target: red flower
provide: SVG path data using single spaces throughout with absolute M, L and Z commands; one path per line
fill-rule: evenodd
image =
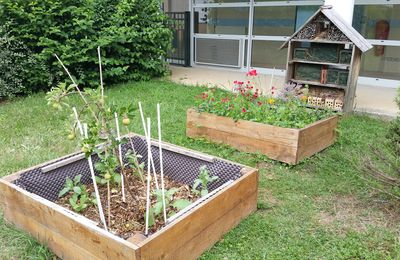
M 275 92 L 273 91 L 271 93 L 273 96 Z
M 242 108 L 242 112 L 245 113 L 246 113 L 247 109 L 246 111 L 246 108 Z
M 257 76 L 258 75 L 256 70 L 254 69 L 252 70 L 251 70 L 245 75 L 250 76 Z
M 211 101 L 215 101 L 215 98 L 211 98 Z
M 238 81 L 236 80 L 232 83 L 237 84 L 238 84 Z
M 263 105 L 261 104 L 263 103 L 259 101 L 257 102 L 259 106 Z
M 206 99 L 208 97 L 208 93 L 204 92 L 202 94 L 202 99 Z
M 237 84 L 242 85 L 245 83 L 242 81 L 238 81 Z
M 223 103 L 225 103 L 229 101 L 230 100 L 226 97 L 224 98 L 222 98 L 221 101 Z
M 275 85 L 274 87 L 273 85 L 271 89 L 273 90 L 276 89 Z

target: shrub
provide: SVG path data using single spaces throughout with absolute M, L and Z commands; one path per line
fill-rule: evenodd
M 7 25 L 1 25 L 0 30 L 0 98 L 9 98 L 19 94 L 27 92 L 26 85 L 29 84 L 29 68 L 35 65 L 36 61 L 30 52 L 24 44 L 9 35 L 8 30 L 9 30 Z
M 38 86 L 46 89 L 66 79 L 52 54 L 57 53 L 62 59 L 71 72 L 77 79 L 78 84 L 96 87 L 98 83 L 97 45 L 103 50 L 104 80 L 107 83 L 135 80 L 146 80 L 152 77 L 164 75 L 166 69 L 165 62 L 162 58 L 170 46 L 172 35 L 170 30 L 167 26 L 167 17 L 161 12 L 158 0 L 139 1 L 125 0 L 46 0 L 36 1 L 14 0 L 2 0 L 2 9 L 0 9 L 0 23 L 11 21 L 11 35 L 26 45 L 31 50 L 38 61 L 46 66 L 46 71 L 40 65 L 32 66 L 28 88 L 36 90 Z

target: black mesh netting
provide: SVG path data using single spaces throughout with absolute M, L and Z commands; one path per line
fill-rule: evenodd
M 234 180 L 240 177 L 242 167 L 220 160 L 215 160 L 211 162 L 192 157 L 165 149 L 163 149 L 163 156 L 164 174 L 168 176 L 174 180 L 188 185 L 192 185 L 194 181 L 198 176 L 200 167 L 206 165 L 210 175 L 215 175 L 219 177 L 218 180 L 210 184 L 208 188 L 210 192 L 230 180 Z M 73 178 L 77 175 L 82 174 L 81 181 L 86 184 L 91 183 L 91 175 L 87 159 L 82 159 L 45 173 L 44 174 L 41 167 L 22 173 L 19 179 L 15 180 L 13 183 L 28 191 L 51 201 L 57 200 L 59 191 L 63 188 L 65 181 L 67 177 Z M 131 139 L 137 153 L 143 156 L 139 161 L 147 164 L 147 147 L 146 142 L 142 137 L 136 136 Z M 156 171 L 159 172 L 159 148 L 152 145 L 152 150 Z M 122 145 L 122 153 L 124 154 L 131 148 L 130 143 Z M 98 161 L 97 156 L 91 156 L 94 164 Z

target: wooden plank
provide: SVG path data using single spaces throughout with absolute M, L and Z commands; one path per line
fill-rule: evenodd
M 14 223 L 20 229 L 28 233 L 39 240 L 39 242 L 51 248 L 52 252 L 62 259 L 67 260 L 71 259 L 72 260 L 100 259 L 100 258 L 92 254 L 72 241 L 56 232 L 52 230 L 26 215 L 18 211 L 18 209 L 13 209 L 6 207 L 4 209 L 4 216 L 7 222 Z M 64 252 L 68 252 L 67 254 Z
M 243 176 L 228 187 L 221 191 L 207 202 L 200 205 L 189 214 L 179 219 L 140 244 L 142 259 L 194 259 L 214 243 L 226 232 L 236 224 L 242 218 L 256 210 L 258 186 L 258 172 L 255 170 Z M 220 225 L 213 225 L 213 223 L 219 223 Z M 203 241 L 205 236 L 207 236 L 207 240 Z
M 305 158 L 309 157 L 331 145 L 335 142 L 336 136 L 336 130 L 339 117 L 335 116 L 330 118 L 317 122 L 307 127 L 300 130 L 299 143 L 298 155 L 296 164 Z
M 201 253 L 209 249 L 229 231 L 233 228 L 237 226 L 244 217 L 242 212 L 253 212 L 257 209 L 255 206 L 248 203 L 239 203 L 232 209 L 204 229 L 196 236 L 180 248 L 176 249 L 171 255 L 170 259 L 196 259 L 191 257 L 192 252 L 199 252 L 195 255 L 201 255 Z M 250 201 L 257 201 L 258 196 L 257 193 L 252 193 L 249 197 L 243 198 L 243 200 Z
M 0 179 L 0 193 L 3 208 L 9 211 L 18 211 L 19 213 L 29 217 L 39 223 L 40 223 L 53 232 L 64 236 L 90 253 L 104 259 L 135 259 L 136 251 L 138 247 L 93 225 L 88 222 L 84 222 L 78 218 L 68 214 L 62 207 L 44 199 L 34 194 L 32 194 L 12 184 L 8 183 L 4 180 Z M 17 225 L 23 225 L 16 219 L 7 219 Z M 40 240 L 46 238 L 36 237 Z
M 362 51 L 355 47 L 354 46 L 352 55 L 351 68 L 348 80 L 348 86 L 349 90 L 346 93 L 345 99 L 344 110 L 346 112 L 351 112 L 353 109 L 356 90 L 359 73 L 361 65 L 361 52 Z
M 226 144 L 231 146 L 241 151 L 256 153 L 258 152 L 266 155 L 272 159 L 277 160 L 288 163 L 295 163 L 297 151 L 297 147 L 281 145 L 279 143 L 271 141 L 271 142 L 261 140 L 233 133 L 229 133 L 205 127 L 197 127 L 190 123 L 188 123 L 186 132 L 189 137 L 202 137 L 214 142 Z
M 193 109 L 189 109 L 187 112 L 187 123 L 194 127 L 203 127 L 213 129 L 224 132 L 244 136 L 251 138 L 270 142 L 274 142 L 278 144 L 295 147 L 297 145 L 298 133 L 298 129 L 284 128 L 261 123 L 242 120 L 234 121 L 232 118 L 220 116 L 204 112 L 200 113 Z

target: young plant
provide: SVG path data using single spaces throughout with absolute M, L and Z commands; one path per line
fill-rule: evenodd
M 165 201 L 166 207 L 167 209 L 171 207 L 174 209 L 169 212 L 169 216 L 171 216 L 175 214 L 179 211 L 185 208 L 191 204 L 191 201 L 184 199 L 180 199 L 174 200 L 174 194 L 180 189 L 176 188 L 172 188 L 168 190 L 165 190 Z M 162 191 L 160 190 L 156 190 L 153 194 L 153 196 L 156 196 L 156 203 L 150 208 L 149 213 L 149 226 L 153 226 L 155 223 L 155 219 L 161 215 L 162 215 L 163 211 Z
M 96 203 L 96 199 L 89 195 L 86 189 L 86 185 L 81 184 L 81 175 L 76 175 L 73 180 L 68 177 L 66 179 L 66 183 L 65 181 L 64 187 L 59 193 L 59 197 L 61 197 L 67 194 L 72 192 L 73 194 L 69 200 L 69 202 L 73 210 L 77 212 L 80 212 L 85 209 L 91 205 L 95 205 Z
M 125 156 L 129 163 L 129 165 L 133 172 L 132 172 L 144 185 L 145 183 L 144 170 L 145 162 L 139 163 L 139 159 L 143 157 L 142 156 L 134 151 L 130 150 L 129 149 Z
M 193 186 L 192 191 L 197 194 L 200 193 L 201 196 L 203 197 L 207 195 L 208 193 L 208 184 L 209 184 L 217 180 L 218 180 L 219 177 L 217 176 L 210 176 L 207 167 L 204 165 L 200 167 L 200 173 L 198 177 L 194 182 Z M 201 185 L 201 189 L 200 192 L 196 189 Z

